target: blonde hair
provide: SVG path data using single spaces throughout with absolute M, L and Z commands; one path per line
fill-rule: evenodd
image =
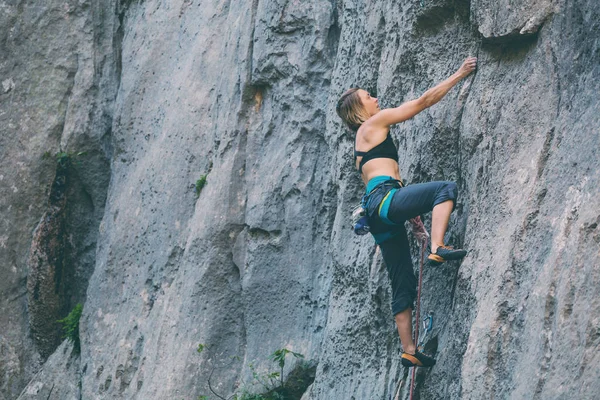
M 365 122 L 369 117 L 363 105 L 358 93 L 359 88 L 351 88 L 342 94 L 336 105 L 336 111 L 338 115 L 342 120 L 351 130 L 356 132 L 363 122 Z

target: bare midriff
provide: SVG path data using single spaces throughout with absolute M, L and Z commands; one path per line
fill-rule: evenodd
M 361 177 L 366 185 L 371 179 L 377 176 L 389 176 L 394 178 L 400 180 L 399 164 L 394 159 L 388 158 L 375 158 L 368 161 L 363 165 Z M 371 128 L 369 131 L 363 131 L 365 124 L 358 129 L 356 142 L 361 142 L 360 138 L 362 138 L 365 134 L 370 136 L 377 135 L 384 138 L 389 134 L 389 127 L 376 129 Z M 356 167 L 358 171 L 362 156 L 356 158 Z M 355 148 L 362 147 L 363 143 L 355 143 Z M 358 149 L 362 151 L 369 151 L 367 150 Z M 371 145 L 371 149 L 375 147 Z
M 395 160 L 387 158 L 378 158 L 367 161 L 363 166 L 362 171 L 362 178 L 366 186 L 369 180 L 377 176 L 390 176 L 396 179 L 400 180 L 400 176 L 398 163 Z M 356 164 L 357 168 L 362 158 L 358 156 Z

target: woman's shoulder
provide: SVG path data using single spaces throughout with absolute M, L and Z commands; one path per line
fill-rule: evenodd
M 375 143 L 376 144 L 382 142 L 386 138 L 389 133 L 389 127 L 384 128 L 372 125 L 366 123 L 369 121 L 365 121 L 359 128 L 356 135 L 357 136 L 356 141 L 359 142 Z

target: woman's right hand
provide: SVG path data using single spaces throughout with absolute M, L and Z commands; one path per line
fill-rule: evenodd
M 461 75 L 462 79 L 463 78 L 467 76 L 476 69 L 477 65 L 477 58 L 475 57 L 467 57 L 457 72 Z
M 435 104 L 442 99 L 452 87 L 454 87 L 459 81 L 467 76 L 477 68 L 477 57 L 467 57 L 457 72 L 447 79 L 434 87 L 426 91 L 420 98 L 406 102 L 398 107 L 381 110 L 366 121 L 362 126 L 371 125 L 377 127 L 387 134 L 390 125 L 402 122 L 413 117 L 420 112 L 429 107 Z

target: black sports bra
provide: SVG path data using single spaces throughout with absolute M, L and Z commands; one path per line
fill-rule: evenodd
M 356 151 L 356 141 L 355 144 L 355 148 L 354 152 L 355 160 L 358 156 L 362 156 L 359 166 L 359 170 L 362 174 L 362 168 L 365 163 L 373 159 L 380 158 L 389 158 L 398 161 L 398 152 L 389 133 L 388 134 L 385 140 L 373 148 L 366 152 Z

